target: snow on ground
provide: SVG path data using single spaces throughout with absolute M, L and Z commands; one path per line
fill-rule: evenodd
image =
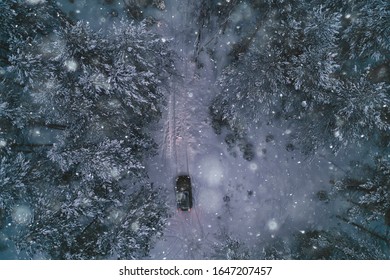
M 171 77 L 170 91 L 166 97 L 168 103 L 160 123 L 154 131 L 154 137 L 159 146 L 159 154 L 148 163 L 148 171 L 151 179 L 157 186 L 163 186 L 169 197 L 167 204 L 171 206 L 173 213 L 167 224 L 163 237 L 157 240 L 149 258 L 156 259 L 193 259 L 210 258 L 212 254 L 212 246 L 218 239 L 218 235 L 224 232 L 240 239 L 249 247 L 278 236 L 285 237 L 295 232 L 305 230 L 309 227 L 318 228 L 331 224 L 332 204 L 319 201 L 316 195 L 318 191 L 330 191 L 329 180 L 337 178 L 345 172 L 339 168 L 340 158 L 352 157 L 346 152 L 333 157 L 326 151 L 308 159 L 303 156 L 298 150 L 286 149 L 291 132 L 288 123 L 275 123 L 251 128 L 248 134 L 248 138 L 256 151 L 254 159 L 250 161 L 243 159 L 240 151 L 236 150 L 236 157 L 229 151 L 224 139 L 225 133 L 219 135 L 215 134 L 210 124 L 208 108 L 216 91 L 215 85 L 216 73 L 227 60 L 228 44 L 234 38 L 227 32 L 224 37 L 219 38 L 220 46 L 215 52 L 220 63 L 217 67 L 210 57 L 203 53 L 204 68 L 198 69 L 195 65 L 193 58 L 197 28 L 191 15 L 195 8 L 194 1 L 168 0 L 164 11 L 151 10 L 146 11 L 158 19 L 156 31 L 168 40 L 172 40 L 172 45 L 179 58 L 175 63 L 179 76 Z M 123 13 L 123 8 L 118 0 L 110 4 L 103 1 L 101 5 L 84 1 L 59 1 L 61 8 L 78 19 L 90 21 L 92 26 L 98 28 L 105 24 L 112 22 Z M 194 199 L 194 206 L 191 212 L 176 211 L 174 187 L 175 178 L 179 173 L 188 173 L 192 176 Z M 13 218 L 15 223 L 23 223 L 31 218 L 31 214 L 25 206 L 15 208 Z M 41 130 L 31 131 L 30 137 L 39 142 L 45 132 Z M 234 10 L 232 21 L 239 23 L 246 15 Z M 69 62 L 66 66 L 71 71 L 77 66 Z M 363 158 L 365 154 L 359 154 L 354 156 Z M 243 4 L 242 9 L 250 9 Z M 3 254 L 1 258 L 8 258 Z
M 279 236 L 285 236 L 310 227 L 320 227 L 331 222 L 331 205 L 317 200 L 317 191 L 330 191 L 329 180 L 339 175 L 341 171 L 329 161 L 317 155 L 307 160 L 298 150 L 286 149 L 291 132 L 288 127 L 288 123 L 276 123 L 250 129 L 248 136 L 256 151 L 256 157 L 251 161 L 244 160 L 237 149 L 237 156 L 233 157 L 224 140 L 224 134 L 216 135 L 210 125 L 208 114 L 208 107 L 216 91 L 214 87 L 215 79 L 214 66 L 211 62 L 198 70 L 192 62 L 193 43 L 182 32 L 196 29 L 185 15 L 191 5 L 186 5 L 184 1 L 167 1 L 167 12 L 160 14 L 166 26 L 161 32 L 164 37 L 172 38 L 177 53 L 182 57 L 176 63 L 176 67 L 184 77 L 172 78 L 171 83 L 172 88 L 167 97 L 169 105 L 163 117 L 160 130 L 156 131 L 155 138 L 160 146 L 160 154 L 147 166 L 151 179 L 157 184 L 163 185 L 172 199 L 168 203 L 175 210 L 174 178 L 179 174 L 188 171 L 193 181 L 194 207 L 191 212 L 175 212 L 169 221 L 162 239 L 158 240 L 151 254 L 152 259 L 177 259 L 210 258 L 212 253 L 210 246 L 221 232 L 227 232 L 245 242 L 249 247 L 262 241 Z M 226 52 L 220 52 L 220 56 L 226 56 Z M 227 60 L 223 57 L 218 57 L 222 62 Z M 272 141 L 268 136 L 272 134 Z

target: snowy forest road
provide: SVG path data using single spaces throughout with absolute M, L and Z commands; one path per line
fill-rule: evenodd
M 294 151 L 286 152 L 285 148 L 290 134 L 285 127 L 271 126 L 259 128 L 254 124 L 248 136 L 249 141 L 254 141 L 254 159 L 249 161 L 233 154 L 241 154 L 241 150 L 231 151 L 226 146 L 224 135 L 217 135 L 210 124 L 209 107 L 215 95 L 216 89 L 217 69 L 222 69 L 207 53 L 202 52 L 202 68 L 195 63 L 201 53 L 196 47 L 212 40 L 220 40 L 217 61 L 226 61 L 229 49 L 221 46 L 230 45 L 229 33 L 215 39 L 215 30 L 202 38 L 198 34 L 204 34 L 207 27 L 199 15 L 200 3 L 167 0 L 167 12 L 155 16 L 160 23 L 158 31 L 162 37 L 172 41 L 177 58 L 174 69 L 181 75 L 170 77 L 170 87 L 166 96 L 168 105 L 160 124 L 160 128 L 156 130 L 155 139 L 160 148 L 159 156 L 155 157 L 148 167 L 148 172 L 153 182 L 162 186 L 170 199 L 167 203 L 172 209 L 176 208 L 174 186 L 176 175 L 189 172 L 193 182 L 194 206 L 191 212 L 175 212 L 169 220 L 162 238 L 157 240 L 150 257 L 154 259 L 226 258 L 217 254 L 227 254 L 221 248 L 237 247 L 237 254 L 251 244 L 260 244 L 279 235 L 289 234 L 309 224 L 317 224 L 316 220 L 324 221 L 329 214 L 325 206 L 316 204 L 313 199 L 317 191 L 323 189 L 333 170 L 327 161 L 305 162 L 303 156 Z M 237 240 L 242 240 L 246 245 L 236 246 Z
M 169 246 L 163 246 L 175 252 L 170 258 L 187 258 L 192 255 L 191 259 L 203 257 L 197 253 L 203 254 L 208 251 L 204 248 L 198 248 L 198 253 L 192 252 L 195 246 L 205 246 L 204 240 L 208 234 L 204 227 L 210 225 L 211 217 L 204 217 L 210 213 L 204 211 L 205 197 L 221 197 L 208 191 L 218 187 L 218 183 L 223 175 L 221 165 L 217 160 L 216 165 L 212 163 L 219 149 L 209 144 L 217 141 L 216 136 L 207 122 L 208 106 L 211 94 L 209 86 L 213 82 L 204 77 L 199 77 L 196 73 L 196 68 L 189 58 L 184 58 L 183 67 L 184 78 L 172 82 L 171 86 L 173 90 L 169 95 L 165 122 L 163 127 L 164 135 L 164 140 L 161 146 L 161 159 L 164 163 L 161 167 L 160 178 L 165 176 L 169 178 L 166 184 L 167 190 L 172 194 L 168 196 L 174 198 L 174 180 L 178 174 L 188 174 L 192 177 L 194 206 L 191 212 L 178 212 L 172 217 L 167 229 L 170 232 L 165 234 L 165 238 L 173 239 Z M 208 200 L 207 204 L 212 207 L 216 203 Z M 174 209 L 176 203 L 173 199 L 170 203 Z M 177 252 L 183 252 L 182 256 Z
M 208 147 L 210 143 L 217 142 L 215 133 L 207 122 L 208 118 L 208 107 L 213 97 L 214 73 L 211 65 L 206 65 L 200 72 L 194 61 L 194 51 L 195 30 L 198 28 L 188 14 L 193 12 L 196 5 L 182 1 L 172 1 L 167 13 L 162 21 L 167 27 L 163 32 L 162 36 L 172 39 L 175 43 L 178 59 L 175 63 L 176 72 L 182 74 L 170 78 L 169 93 L 167 97 L 167 109 L 164 114 L 162 124 L 163 137 L 162 141 L 158 141 L 159 133 L 155 140 L 159 143 L 161 163 L 156 162 L 149 169 L 150 177 L 161 185 L 162 177 L 169 196 L 173 199 L 167 203 L 174 209 L 176 205 L 174 191 L 174 180 L 178 174 L 188 174 L 192 177 L 194 203 L 191 212 L 183 212 L 179 211 L 172 216 L 162 239 L 158 241 L 151 253 L 152 259 L 171 258 L 178 259 L 201 258 L 208 254 L 211 247 L 206 240 L 213 235 L 208 232 L 212 226 L 211 217 L 204 217 L 208 214 L 203 207 L 205 201 L 199 196 L 220 197 L 213 193 L 204 194 L 210 186 L 202 180 L 202 172 L 210 171 L 209 177 L 215 187 L 223 175 L 221 166 L 215 174 L 208 165 L 210 160 L 204 158 L 205 154 L 209 156 L 219 151 L 213 147 Z M 178 19 L 179 15 L 183 15 L 183 19 Z M 212 202 L 208 205 L 216 205 Z M 156 179 L 156 168 L 158 172 Z

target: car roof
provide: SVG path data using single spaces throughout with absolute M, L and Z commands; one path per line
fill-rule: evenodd
M 177 176 L 176 181 L 176 188 L 175 186 L 177 197 L 176 195 L 177 205 L 179 209 L 186 211 L 192 208 L 192 198 L 191 189 L 192 189 L 190 176 L 186 174 L 182 174 L 182 175 Z
M 190 177 L 186 175 L 181 175 L 183 176 L 178 176 L 176 180 L 176 189 L 179 190 L 179 189 L 183 190 L 183 188 L 187 190 L 190 190 L 192 188 L 191 183 Z
M 188 175 L 179 175 L 178 177 L 177 175 L 176 181 L 183 180 L 190 180 L 190 176 Z

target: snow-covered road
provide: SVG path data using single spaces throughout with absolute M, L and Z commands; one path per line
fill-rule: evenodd
M 163 186 L 171 200 L 167 203 L 175 210 L 174 178 L 179 174 L 189 172 L 193 182 L 194 206 L 191 212 L 173 212 L 162 238 L 158 240 L 151 253 L 152 259 L 196 259 L 217 257 L 214 249 L 222 246 L 226 241 L 221 236 L 231 236 L 240 240 L 248 246 L 261 246 L 272 238 L 286 236 L 309 226 L 314 226 L 328 221 L 330 206 L 318 201 L 316 194 L 319 190 L 329 191 L 329 180 L 339 172 L 327 161 L 317 157 L 308 161 L 298 151 L 286 148 L 291 132 L 288 128 L 288 123 L 270 125 L 258 127 L 254 124 L 249 132 L 248 137 L 255 150 L 255 158 L 250 161 L 243 159 L 238 148 L 234 157 L 224 141 L 225 132 L 218 136 L 211 128 L 208 108 L 215 93 L 216 67 L 211 58 L 203 59 L 203 68 L 196 67 L 194 59 L 196 34 L 201 27 L 197 26 L 196 18 L 192 17 L 197 9 L 193 1 L 167 1 L 167 11 L 154 16 L 161 22 L 159 31 L 162 36 L 171 40 L 179 59 L 174 64 L 180 76 L 171 77 L 170 89 L 167 97 L 168 105 L 159 127 L 155 132 L 155 139 L 160 148 L 160 153 L 148 164 L 148 171 L 152 181 Z M 220 60 L 225 61 L 226 52 L 220 52 Z

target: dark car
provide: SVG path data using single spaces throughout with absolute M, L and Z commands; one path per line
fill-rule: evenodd
M 175 185 L 176 196 L 177 208 L 183 211 L 190 211 L 192 207 L 192 191 L 191 180 L 189 176 L 187 175 L 179 175 L 176 179 L 176 187 Z

